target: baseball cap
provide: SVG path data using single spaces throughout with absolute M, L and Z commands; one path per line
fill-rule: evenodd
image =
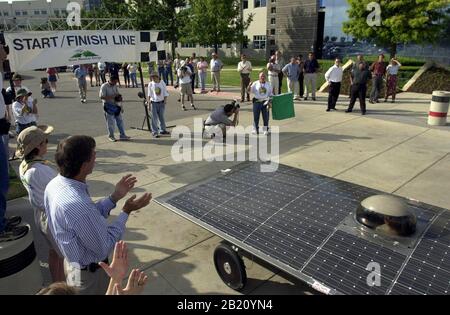
M 25 157 L 27 155 L 31 152 L 47 139 L 47 136 L 53 131 L 53 127 L 45 125 L 39 126 L 32 126 L 25 129 L 18 135 L 17 140 L 17 149 L 15 155 L 21 158 Z

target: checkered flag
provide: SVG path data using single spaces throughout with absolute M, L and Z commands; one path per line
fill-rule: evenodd
M 159 60 L 165 60 L 166 58 L 165 46 L 164 33 L 157 31 L 140 31 L 140 62 L 156 62 Z

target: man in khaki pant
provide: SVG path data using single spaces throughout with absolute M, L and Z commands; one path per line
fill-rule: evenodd
M 245 54 L 241 54 L 241 61 L 238 65 L 237 70 L 240 74 L 241 78 L 241 102 L 245 102 L 245 96 L 247 96 L 247 100 L 249 103 L 250 99 L 250 96 L 247 90 L 248 86 L 249 85 L 251 80 L 250 78 L 250 74 L 252 70 L 252 66 L 250 62 L 251 61 L 248 61 Z
M 312 100 L 315 101 L 316 99 L 316 91 L 317 73 L 319 70 L 319 65 L 313 53 L 312 52 L 308 54 L 308 58 L 309 59 L 304 62 L 304 78 L 305 82 L 306 92 L 304 99 L 305 100 L 307 100 L 310 92 L 312 96 Z
M 221 71 L 223 67 L 223 63 L 218 59 L 218 55 L 216 53 L 212 53 L 212 58 L 210 63 L 211 73 L 211 77 L 213 86 L 213 90 L 211 91 L 215 91 L 220 92 L 220 71 Z

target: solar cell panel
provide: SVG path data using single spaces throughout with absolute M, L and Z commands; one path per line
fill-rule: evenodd
M 355 220 L 354 211 L 363 199 L 381 192 L 365 187 L 282 165 L 273 173 L 260 173 L 259 163 L 244 163 L 231 172 L 181 189 L 156 199 L 161 204 L 259 257 L 311 284 L 320 283 L 331 289 L 330 293 L 357 294 L 448 294 L 450 277 L 450 213 L 440 208 L 415 201 L 409 201 L 409 207 L 416 215 L 418 221 L 416 233 L 411 237 L 383 236 L 381 232 L 364 227 Z M 367 277 L 371 271 L 367 270 L 368 264 L 374 262 L 380 265 L 380 286 L 368 286 Z

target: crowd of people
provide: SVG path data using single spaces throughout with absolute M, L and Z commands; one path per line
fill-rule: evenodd
M 123 177 L 116 185 L 113 192 L 109 196 L 94 203 L 89 195 L 86 178 L 94 170 L 96 155 L 96 141 L 88 136 L 71 136 L 61 141 L 58 145 L 55 156 L 58 172 L 51 167 L 49 161 L 45 160 L 48 142 L 48 135 L 52 132 L 51 128 L 44 129 L 34 126 L 25 129 L 18 135 L 16 155 L 22 159 L 19 170 L 21 180 L 28 192 L 29 200 L 34 212 L 35 224 L 46 240 L 49 250 L 49 268 L 54 284 L 42 290 L 41 294 L 49 294 L 58 288 L 65 288 L 73 293 L 84 294 L 134 294 L 142 290 L 147 280 L 147 276 L 138 270 L 133 270 L 124 289 L 120 288 L 128 270 L 126 247 L 122 241 L 126 223 L 131 212 L 138 210 L 148 205 L 152 197 L 151 193 L 145 193 L 138 198 L 134 195 L 128 198 L 122 208 L 121 212 L 113 222 L 108 223 L 108 217 L 119 201 L 124 198 L 137 183 L 137 178 L 129 174 Z M 19 226 L 20 218 L 14 217 L 6 219 L 4 233 L 0 235 L 1 241 L 17 239 L 28 232 L 27 226 Z M 108 266 L 108 258 L 115 247 L 112 263 Z M 68 287 L 59 282 L 66 282 Z
M 128 284 L 122 290 L 122 282 L 128 270 L 126 247 L 122 240 L 129 214 L 148 205 L 152 197 L 150 193 L 145 193 L 139 198 L 133 195 L 127 199 L 118 216 L 110 224 L 107 219 L 119 200 L 125 198 L 138 181 L 135 176 L 128 174 L 119 181 L 110 195 L 94 203 L 89 195 L 86 179 L 94 169 L 96 157 L 96 144 L 94 138 L 87 136 L 70 136 L 59 143 L 55 155 L 56 171 L 45 158 L 51 127 L 37 125 L 38 114 L 37 99 L 33 97 L 32 91 L 22 84 L 22 76 L 16 73 L 12 78 L 13 86 L 3 90 L 0 99 L 0 131 L 2 135 L 0 149 L 0 241 L 14 240 L 26 234 L 29 228 L 20 225 L 21 217 L 5 217 L 6 202 L 5 198 L 8 184 L 8 134 L 4 132 L 4 122 L 15 121 L 17 140 L 16 157 L 22 159 L 19 169 L 20 178 L 28 193 L 30 203 L 34 211 L 35 225 L 47 241 L 49 269 L 54 283 L 39 294 L 55 294 L 63 292 L 67 294 L 131 294 L 141 292 L 148 276 L 138 270 L 133 270 L 128 279 Z M 270 135 L 269 112 L 272 97 L 281 93 L 284 76 L 289 90 L 295 100 L 308 99 L 316 100 L 317 77 L 321 67 L 312 52 L 305 61 L 301 55 L 290 58 L 289 63 L 285 63 L 281 53 L 278 51 L 269 59 L 265 70 L 258 72 L 258 80 L 252 81 L 251 76 L 253 68 L 250 60 L 243 54 L 237 67 L 240 77 L 240 90 L 241 102 L 253 101 L 253 134 Z M 202 92 L 206 92 L 205 83 L 207 70 L 211 73 L 212 91 L 221 92 L 220 75 L 224 65 L 215 52 L 208 63 L 204 57 L 197 58 L 195 54 L 188 58 L 183 59 L 178 55 L 176 59 L 159 62 L 157 71 L 152 71 L 147 89 L 147 106 L 152 115 L 151 129 L 154 138 L 170 134 L 166 127 L 165 110 L 169 93 L 168 84 L 179 88 L 181 107 L 186 111 L 185 100 L 189 101 L 192 109 L 196 109 L 194 102 L 195 87 L 200 86 Z M 82 104 L 86 102 L 87 79 L 89 75 L 91 87 L 99 87 L 98 97 L 102 101 L 109 141 L 116 141 L 114 133 L 117 124 L 121 140 L 128 140 L 122 118 L 123 109 L 119 72 L 122 71 L 125 87 L 138 87 L 136 77 L 137 65 L 132 63 L 117 64 L 100 62 L 96 64 L 81 65 L 74 70 Z M 387 66 L 382 55 L 370 67 L 360 54 L 351 69 L 350 82 L 350 102 L 346 112 L 351 112 L 358 98 L 362 115 L 366 113 L 367 82 L 373 80 L 369 103 L 379 102 L 384 79 L 386 83 L 385 102 L 391 96 L 394 103 L 398 72 L 401 65 L 394 57 Z M 240 106 L 234 102 L 218 108 L 211 113 L 204 123 L 205 132 L 213 137 L 220 134 L 225 140 L 227 128 L 239 124 Z M 344 73 L 340 59 L 336 58 L 334 64 L 323 74 L 329 86 L 327 111 L 335 110 L 340 93 Z M 58 71 L 54 68 L 47 68 L 47 77 L 41 79 L 41 93 L 44 98 L 53 98 L 57 91 Z M 108 258 L 114 250 L 113 259 L 109 266 Z M 173 66 L 175 70 L 176 78 L 171 75 Z M 263 127 L 259 128 L 261 116 Z

